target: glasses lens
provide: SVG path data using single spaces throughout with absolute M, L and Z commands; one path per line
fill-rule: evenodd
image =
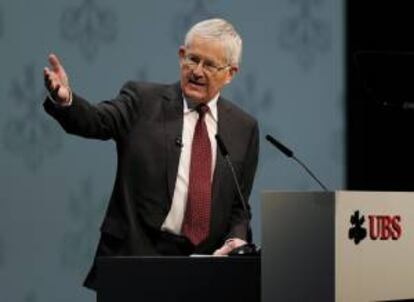
M 212 62 L 207 60 L 205 61 L 198 57 L 199 56 L 191 55 L 187 55 L 185 58 L 185 62 L 187 66 L 193 69 L 197 68 L 202 62 L 201 67 L 204 72 L 209 74 L 213 74 L 228 67 L 228 66 L 219 67 L 215 64 Z

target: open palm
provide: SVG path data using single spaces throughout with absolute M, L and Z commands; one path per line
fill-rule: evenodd
M 66 104 L 70 102 L 71 93 L 71 89 L 70 89 L 68 77 L 63 67 L 58 58 L 55 54 L 50 54 L 48 58 L 50 67 L 44 67 L 44 75 L 45 85 L 48 90 L 56 102 L 62 104 Z

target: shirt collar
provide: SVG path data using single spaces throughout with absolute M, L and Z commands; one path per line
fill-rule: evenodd
M 209 101 L 206 104 L 209 108 L 208 114 L 216 121 L 217 121 L 217 105 L 218 99 L 220 94 L 219 93 Z M 195 111 L 195 107 L 200 103 L 198 103 L 189 99 L 187 99 L 183 94 L 183 110 L 184 114 Z

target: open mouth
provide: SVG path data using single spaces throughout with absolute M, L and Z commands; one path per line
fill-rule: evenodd
M 191 84 L 198 87 L 203 87 L 207 84 L 201 82 L 195 81 L 197 80 L 190 79 L 189 82 Z

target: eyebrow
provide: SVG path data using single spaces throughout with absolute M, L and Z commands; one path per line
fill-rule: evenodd
M 219 61 L 217 61 L 209 57 L 206 57 L 201 55 L 197 53 L 194 53 L 188 52 L 187 55 L 196 56 L 200 59 L 204 61 L 209 61 L 207 62 L 212 63 L 216 65 L 218 64 L 220 65 L 224 65 L 226 64 L 226 60 L 224 60 L 224 63 L 223 63 Z

